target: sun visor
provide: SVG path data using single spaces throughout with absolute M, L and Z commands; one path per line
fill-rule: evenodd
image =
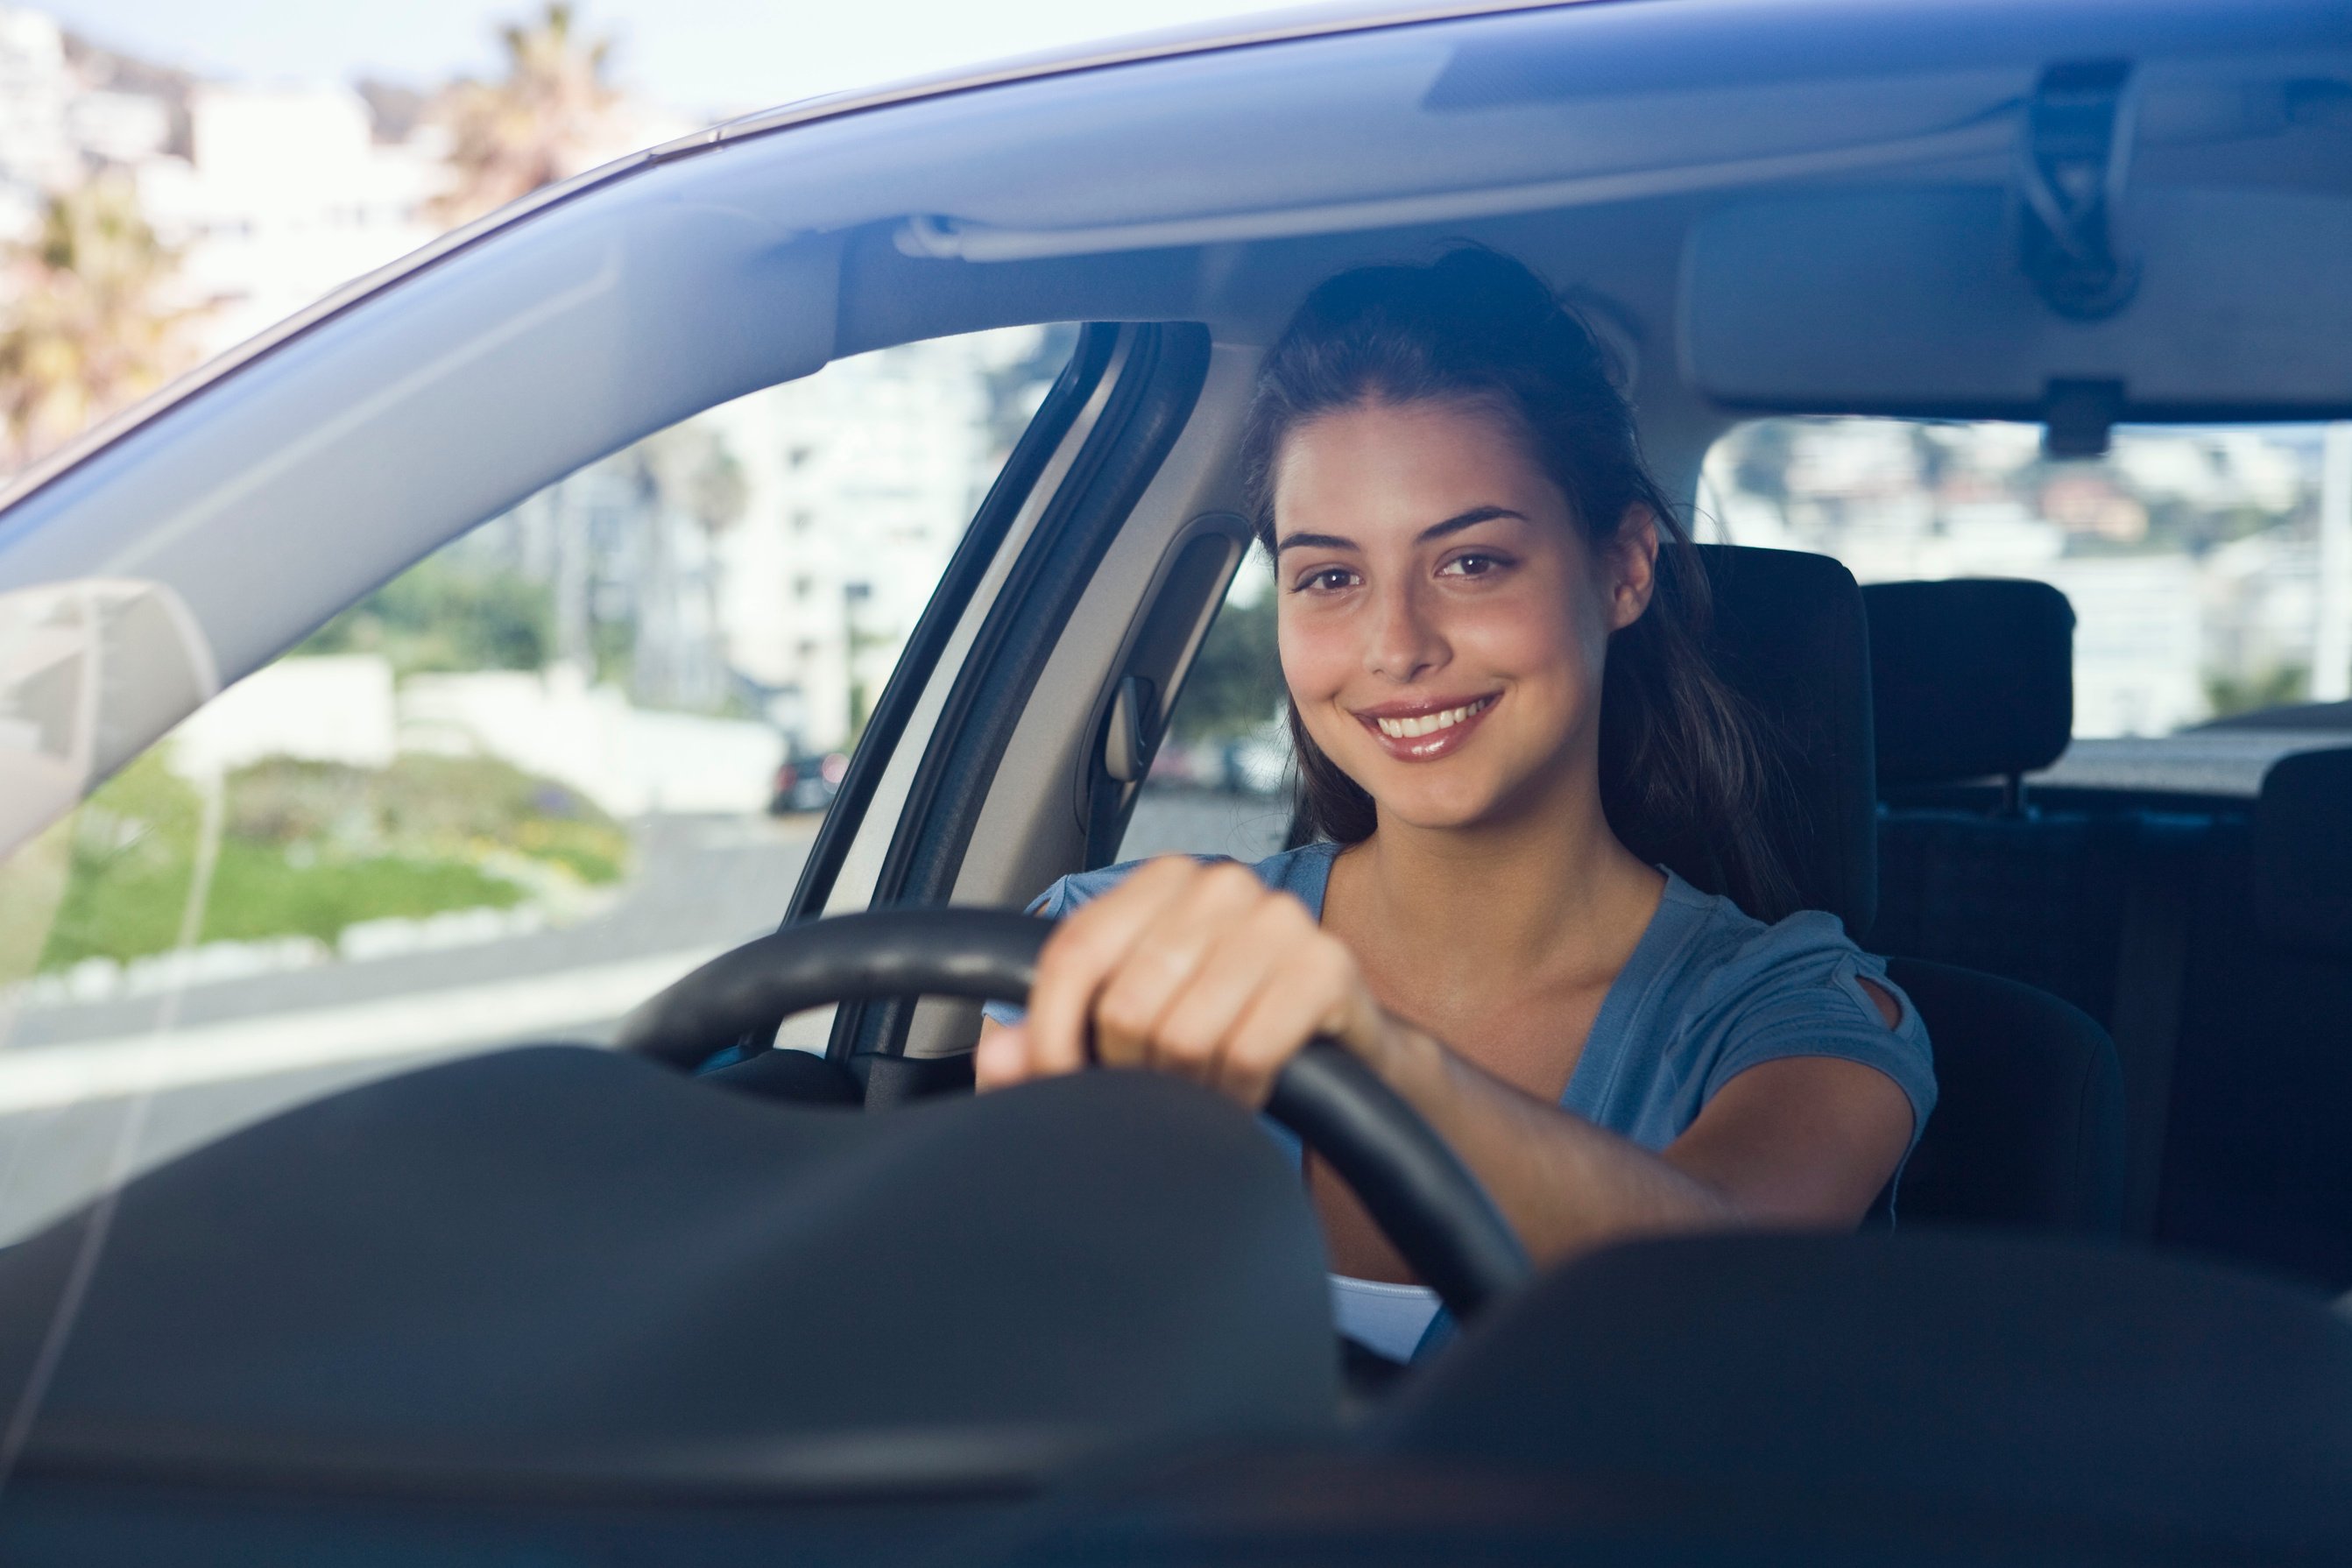
M 1694 227 L 1685 256 L 1680 343 L 1688 381 L 1717 403 L 1741 409 L 2053 420 L 2079 417 L 2100 426 L 2119 420 L 2308 418 L 2352 415 L 2352 201 L 2294 193 L 2138 187 L 2116 209 L 2116 241 L 2137 278 L 2127 298 L 2097 320 L 2071 317 L 2052 305 L 2026 272 L 2021 203 L 2006 186 L 1882 188 L 1763 195 L 1724 206 Z

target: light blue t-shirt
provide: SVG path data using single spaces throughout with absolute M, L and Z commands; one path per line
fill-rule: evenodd
M 1667 871 L 1664 898 L 1629 959 L 1607 992 L 1560 1102 L 1564 1108 L 1651 1151 L 1662 1150 L 1682 1133 L 1730 1079 L 1765 1061 L 1824 1055 L 1860 1062 L 1886 1075 L 1905 1092 L 1912 1106 L 1914 1145 L 1936 1101 L 1930 1043 L 1914 1007 L 1886 977 L 1884 961 L 1859 951 L 1832 914 L 1806 910 L 1769 926 Z M 1416 1289 L 1334 1279 L 1341 1330 L 1401 1360 L 1412 1352 L 1435 1312 L 1433 1300 Z M 1296 895 L 1319 921 L 1337 844 L 1318 842 L 1268 857 L 1252 868 L 1268 887 Z M 1140 861 L 1062 878 L 1029 906 L 1032 912 L 1056 919 L 1112 887 Z M 1902 1016 L 1893 1029 L 1861 983 L 1865 977 L 1897 999 Z M 992 1003 L 985 1012 L 999 1024 L 1016 1022 L 1021 1009 Z

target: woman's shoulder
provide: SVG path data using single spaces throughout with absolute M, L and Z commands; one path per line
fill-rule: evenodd
M 1899 999 L 1899 992 L 1886 977 L 1885 962 L 1856 944 L 1835 914 L 1803 910 L 1769 923 L 1749 915 L 1728 898 L 1705 893 L 1671 874 L 1665 900 L 1680 917 L 1685 934 L 1677 945 L 1685 1016 L 1779 1009 L 1809 1004 L 1837 1013 L 1857 1010 L 1883 1027 L 1885 1016 L 1857 981 L 1865 980 Z M 1917 1026 L 1916 1016 L 1903 1001 L 1897 1033 Z
M 1864 955 L 1837 916 L 1822 910 L 1799 910 L 1770 923 L 1754 917 L 1727 896 L 1704 892 L 1670 870 L 1663 902 L 1683 928 L 1687 956 L 1696 966 L 1706 970 L 1768 965 L 1811 956 Z
M 1822 1055 L 1846 1058 L 1877 1068 L 1895 1079 L 1914 1103 L 1915 1127 L 1923 1124 L 1936 1100 L 1931 1046 L 1925 1026 L 1901 988 L 1888 978 L 1885 961 L 1862 950 L 1832 913 L 1801 910 L 1769 924 L 1748 914 L 1727 899 L 1703 893 L 1672 878 L 1667 897 L 1689 927 L 1670 1010 L 1681 1047 L 1705 1059 L 1694 1065 L 1712 1089 L 1747 1068 L 1779 1057 Z M 1895 1010 L 1892 1025 L 1879 998 L 1882 994 Z
M 1293 893 L 1318 911 L 1330 862 L 1339 847 L 1328 842 L 1318 841 L 1275 853 L 1248 866 L 1269 889 Z M 1134 859 L 1095 869 L 1069 874 L 1054 882 L 1028 906 L 1028 912 L 1056 920 L 1112 889 L 1148 861 Z M 1202 864 L 1239 863 L 1233 856 L 1194 855 L 1190 858 Z

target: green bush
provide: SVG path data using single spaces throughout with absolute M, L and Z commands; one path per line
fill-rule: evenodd
M 304 654 L 381 652 L 399 674 L 491 668 L 530 669 L 543 668 L 553 645 L 553 603 L 551 588 L 514 573 L 436 555 L 419 563 L 322 626 L 296 651 Z
M 592 886 L 617 882 L 628 865 L 628 837 L 614 819 L 576 793 L 493 759 L 407 754 L 382 771 L 275 757 L 231 773 L 224 783 L 221 841 L 197 941 L 309 936 L 331 945 L 346 927 L 362 921 L 517 905 L 530 890 L 495 868 L 500 858 L 520 856 Z M 53 971 L 96 955 L 124 961 L 169 950 L 178 940 L 201 837 L 204 803 L 196 788 L 170 771 L 159 751 L 142 757 L 85 803 L 73 828 L 71 877 L 39 965 Z

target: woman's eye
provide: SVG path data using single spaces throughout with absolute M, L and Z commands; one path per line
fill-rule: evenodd
M 1450 574 L 1469 577 L 1476 577 L 1489 574 L 1508 563 L 1499 555 L 1476 552 L 1466 552 L 1452 559 L 1441 568 L 1440 574 Z
M 1344 568 L 1331 567 L 1306 574 L 1297 584 L 1296 592 L 1337 592 L 1352 585 L 1356 574 Z

